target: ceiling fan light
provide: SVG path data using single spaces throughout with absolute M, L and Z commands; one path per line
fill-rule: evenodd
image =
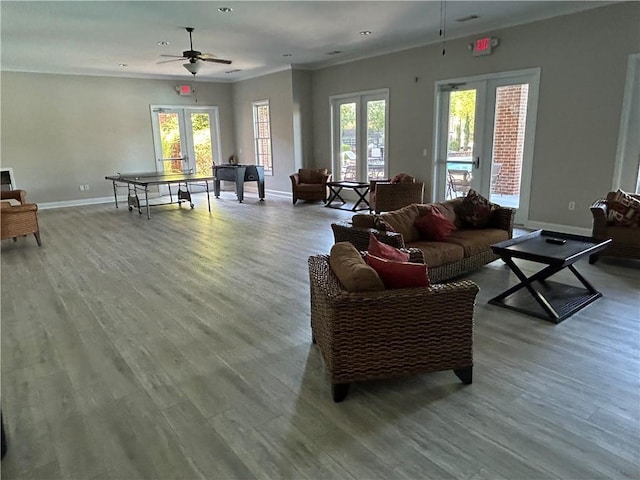
M 196 75 L 199 71 L 201 67 L 201 64 L 197 62 L 193 62 L 195 63 L 186 63 L 182 65 L 188 70 L 188 71 L 194 75 Z

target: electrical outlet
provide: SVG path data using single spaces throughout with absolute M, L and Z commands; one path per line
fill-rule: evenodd
M 79 189 L 80 191 L 84 191 L 85 189 L 85 187 L 82 183 L 80 186 L 79 184 Z
M 568 210 L 572 211 L 575 210 L 575 202 L 571 201 L 572 202 L 569 202 L 568 206 Z
M 85 184 L 84 186 L 84 190 L 87 191 L 91 190 L 90 189 L 90 185 L 89 184 Z

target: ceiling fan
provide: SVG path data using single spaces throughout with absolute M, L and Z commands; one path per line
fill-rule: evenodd
M 186 27 L 187 32 L 189 33 L 190 43 L 190 50 L 183 51 L 181 56 L 177 55 L 169 55 L 163 54 L 162 57 L 172 57 L 176 60 L 167 60 L 159 63 L 164 63 L 186 59 L 189 62 L 182 65 L 195 76 L 200 69 L 201 64 L 197 61 L 213 62 L 227 65 L 232 63 L 232 60 L 221 59 L 211 54 L 201 52 L 193 49 L 192 34 L 194 27 Z

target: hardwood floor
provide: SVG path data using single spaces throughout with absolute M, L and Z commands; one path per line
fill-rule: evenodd
M 353 385 L 345 402 L 334 405 L 320 355 L 310 338 L 307 256 L 328 251 L 333 243 L 330 222 L 350 218 L 352 213 L 268 196 L 263 205 L 251 193 L 241 205 L 226 191 L 207 213 L 205 198 L 197 197 L 195 210 L 170 206 L 153 209 L 150 220 L 112 204 L 39 211 L 43 247 L 30 238 L 2 242 L 2 409 L 10 447 L 2 463 L 2 479 L 274 479 L 283 478 L 392 479 L 445 478 L 468 479 L 638 479 L 640 475 L 640 278 L 638 266 L 603 258 L 595 266 L 580 260 L 577 267 L 605 296 L 559 325 L 486 304 L 487 300 L 517 281 L 500 260 L 467 277 L 481 286 L 476 309 L 474 384 L 464 387 L 451 371 Z M 526 272 L 537 269 L 532 263 L 517 262 Z M 572 281 L 570 274 L 562 271 L 559 280 Z

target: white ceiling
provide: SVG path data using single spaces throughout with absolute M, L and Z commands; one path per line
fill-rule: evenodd
M 442 7 L 446 7 L 446 36 L 450 39 L 597 7 L 611 2 L 593 1 L 344 1 L 128 1 L 13 1 L 1 0 L 0 4 L 1 42 L 0 70 L 12 71 L 153 78 L 185 79 L 191 76 L 183 67 L 183 61 L 159 64 L 162 54 L 180 55 L 189 48 L 189 39 L 184 27 L 195 27 L 193 38 L 194 49 L 234 61 L 231 66 L 205 62 L 196 79 L 225 82 L 249 78 L 292 67 L 311 69 L 426 44 L 438 43 Z M 465 22 L 455 20 L 472 14 L 479 15 L 478 19 Z M 219 12 L 218 7 L 230 7 L 234 11 L 224 14 Z M 359 31 L 370 30 L 372 35 L 362 36 Z M 168 46 L 157 45 L 161 41 L 169 42 Z M 334 50 L 342 53 L 328 56 Z M 240 72 L 226 73 L 237 68 Z

